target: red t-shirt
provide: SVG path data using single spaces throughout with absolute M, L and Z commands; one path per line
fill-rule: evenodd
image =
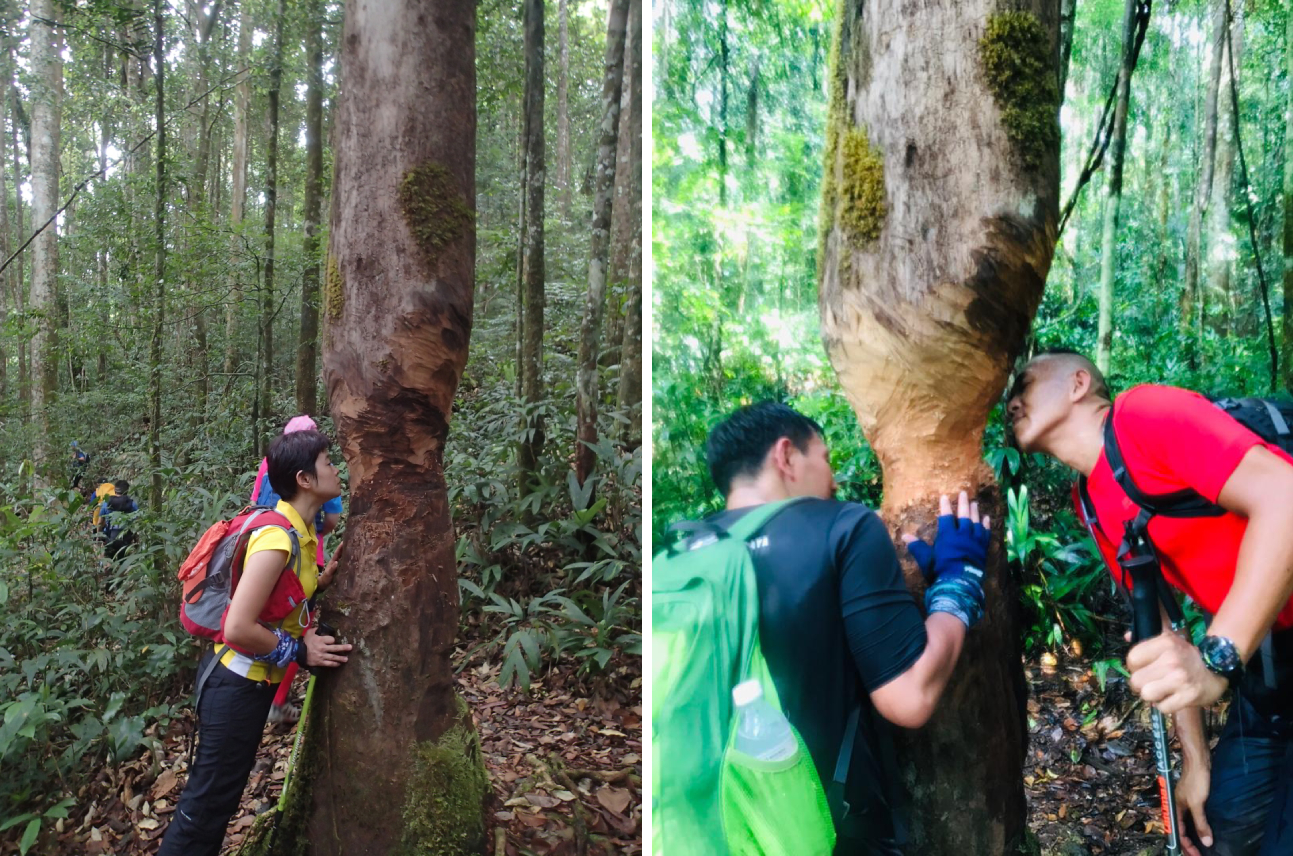
M 1213 503 L 1247 451 L 1259 444 L 1293 464 L 1293 457 L 1263 440 L 1197 393 L 1175 387 L 1144 385 L 1132 388 L 1116 398 L 1113 408 L 1118 444 L 1131 477 L 1144 493 L 1159 495 L 1189 487 Z M 1153 516 L 1147 530 L 1159 554 L 1165 579 L 1211 614 L 1216 614 L 1232 585 L 1239 548 L 1248 520 L 1236 513 L 1219 516 L 1187 519 Z M 1115 554 L 1126 524 L 1140 511 L 1117 483 L 1103 450 L 1088 480 L 1088 490 L 1100 525 L 1095 538 L 1111 574 L 1122 581 Z M 1293 628 L 1293 598 L 1278 614 L 1276 629 Z

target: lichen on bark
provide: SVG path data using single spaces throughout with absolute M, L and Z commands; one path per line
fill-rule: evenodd
M 882 156 L 871 144 L 866 131 L 860 128 L 851 128 L 844 134 L 843 145 L 842 180 L 840 186 L 840 223 L 854 244 L 862 246 L 878 238 L 882 229 L 886 212 L 883 166 Z
M 463 198 L 448 170 L 441 164 L 430 160 L 409 171 L 400 184 L 399 201 L 406 222 L 427 266 L 435 266 L 442 250 L 462 235 L 474 222 L 474 214 Z
M 1050 36 L 1036 15 L 1026 11 L 999 12 L 989 17 L 985 32 L 979 41 L 979 56 L 986 82 L 1002 115 L 1002 123 L 1024 165 L 1032 170 L 1041 166 L 1049 152 L 1053 152 L 1058 145 L 1059 134 L 1058 121 L 1059 94 Z
M 340 320 L 344 303 L 344 282 L 335 257 L 331 252 L 327 255 L 324 291 L 324 307 L 326 317 L 332 321 Z
M 458 697 L 459 722 L 435 741 L 424 741 L 414 745 L 403 814 L 404 829 L 398 856 L 471 856 L 482 851 L 485 839 L 483 808 L 489 785 L 478 737 L 471 725 L 471 717 L 464 702 Z

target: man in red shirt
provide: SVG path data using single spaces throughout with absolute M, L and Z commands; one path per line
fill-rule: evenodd
M 1104 452 L 1104 423 L 1112 411 L 1117 443 L 1136 488 L 1149 495 L 1189 489 L 1226 510 L 1221 516 L 1189 518 L 1153 517 L 1147 527 L 1165 579 L 1214 617 L 1199 648 L 1171 630 L 1133 646 L 1126 659 L 1133 691 L 1175 719 L 1184 759 L 1176 795 L 1182 818 L 1192 822 L 1198 844 L 1186 833 L 1180 838 L 1187 854 L 1293 854 L 1293 675 L 1293 575 L 1293 458 L 1261 439 L 1199 394 L 1178 388 L 1146 385 L 1132 388 L 1112 401 L 1101 373 L 1087 358 L 1069 351 L 1040 354 L 1027 365 L 1011 393 L 1006 411 L 1021 450 L 1051 455 L 1087 478 L 1096 541 L 1111 572 L 1124 583 L 1115 553 L 1125 525 L 1141 511 L 1117 483 Z M 1232 683 L 1236 688 L 1226 726 L 1211 759 L 1203 732 L 1201 708 L 1217 701 Z M 1270 688 L 1253 658 L 1271 630 L 1278 682 Z

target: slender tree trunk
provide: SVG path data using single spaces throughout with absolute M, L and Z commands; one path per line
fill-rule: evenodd
M 627 21 L 630 0 L 612 0 L 608 22 L 602 98 L 602 116 L 597 157 L 597 176 L 591 239 L 586 304 L 581 328 L 576 385 L 577 441 L 575 469 L 577 479 L 582 486 L 593 472 L 596 456 L 591 446 L 597 442 L 598 358 L 602 315 L 606 299 L 607 266 L 615 175 Z
M 571 169 L 572 165 L 568 90 L 569 70 L 569 24 L 568 0 L 559 0 L 559 66 L 557 96 L 558 105 L 557 118 L 557 185 L 562 219 L 569 220 L 571 213 Z
M 154 278 L 154 323 L 150 348 L 151 378 L 150 390 L 151 410 L 149 441 L 149 453 L 151 472 L 151 488 L 150 505 L 154 511 L 161 511 L 163 499 L 160 432 L 162 413 L 162 380 L 163 332 L 165 321 L 165 278 L 166 252 L 165 229 L 166 197 L 166 133 L 164 99 L 165 66 L 166 58 L 164 37 L 163 0 L 154 0 L 153 18 L 155 31 L 153 56 L 156 91 L 155 113 L 156 147 L 155 263 Z
M 459 602 L 443 453 L 456 389 L 466 360 L 473 311 L 476 94 L 474 47 L 476 4 L 462 0 L 387 0 L 346 4 L 335 151 L 332 224 L 324 304 L 324 370 L 339 441 L 350 468 L 350 501 L 346 553 L 336 595 L 348 605 L 342 632 L 359 645 L 348 663 L 320 685 L 316 775 L 307 840 L 314 856 L 420 853 L 469 854 L 484 850 L 483 811 L 488 785 L 470 714 L 455 694 L 452 660 Z
M 625 300 L 621 335 L 615 342 L 620 351 L 619 362 L 618 408 L 630 419 L 622 434 L 628 442 L 635 444 L 640 440 L 641 360 L 642 246 L 641 224 L 642 186 L 642 159 L 641 140 L 642 108 L 641 75 L 642 49 L 641 0 L 631 0 L 627 21 L 614 202 L 612 215 L 609 275 L 615 289 L 623 293 Z
M 249 147 L 248 130 L 248 112 L 250 107 L 251 73 L 248 68 L 252 38 L 252 25 L 247 1 L 240 4 L 238 45 L 236 65 L 242 76 L 235 90 L 234 109 L 234 129 L 232 163 L 230 224 L 232 229 L 230 265 L 233 271 L 233 285 L 226 311 L 226 334 L 224 372 L 228 375 L 235 371 L 239 309 L 242 299 L 241 267 L 242 245 L 238 234 L 244 218 Z
M 53 0 L 33 0 L 31 8 L 32 20 L 30 25 L 32 82 L 31 105 L 31 181 L 33 229 L 38 229 L 51 219 L 58 207 L 60 133 L 63 72 L 61 56 L 62 38 L 58 27 L 50 22 L 58 20 L 61 14 Z M 32 242 L 32 277 L 30 309 L 37 314 L 36 331 L 30 344 L 32 408 L 36 421 L 32 454 L 38 470 L 47 468 L 46 454 L 55 454 L 46 448 L 50 428 L 48 414 L 57 390 L 58 362 L 55 324 L 58 262 L 57 229 L 50 225 Z
M 544 419 L 535 409 L 544 396 L 542 372 L 545 295 L 544 232 L 544 192 L 546 180 L 544 126 L 544 91 L 546 83 L 544 72 L 544 0 L 526 0 L 523 4 L 525 65 L 524 216 L 522 274 L 524 315 L 522 321 L 522 399 L 525 415 L 525 430 L 518 451 L 518 464 L 523 492 L 537 467 L 545 438 Z
M 1060 0 L 1060 21 L 1058 83 L 1058 89 L 1061 104 L 1063 103 L 1068 76 L 1073 40 L 1076 27 L 1076 14 L 1077 0 Z
M 1199 310 L 1210 319 L 1211 326 L 1223 335 L 1229 333 L 1234 310 L 1231 283 L 1232 263 L 1235 256 L 1235 242 L 1231 232 L 1230 202 L 1234 176 L 1235 152 L 1234 117 L 1229 91 L 1231 83 L 1229 51 L 1234 51 L 1233 66 L 1239 76 L 1243 49 L 1243 3 L 1235 3 L 1232 7 L 1234 12 L 1230 30 L 1230 46 L 1223 39 L 1218 101 L 1214 169 L 1210 200 L 1206 214 L 1206 290 L 1201 289 L 1202 303 Z M 1214 305 L 1217 312 L 1209 312 Z
M 322 135 L 323 59 L 322 30 L 325 11 L 322 0 L 313 0 L 307 5 L 306 48 L 308 71 L 306 99 L 306 158 L 307 170 L 304 199 L 304 264 L 295 385 L 298 413 L 317 414 L 318 362 L 318 308 L 320 271 L 318 235 L 322 192 Z
M 261 348 L 262 362 L 259 411 L 260 422 L 257 426 L 257 448 L 255 457 L 264 457 L 264 438 L 273 408 L 274 347 L 273 343 L 275 267 L 275 227 L 278 181 L 277 171 L 278 157 L 279 113 L 282 78 L 283 30 L 286 13 L 286 0 L 278 0 L 275 17 L 273 52 L 269 73 L 268 110 L 269 135 L 266 158 L 265 259 L 262 287 L 261 326 Z
M 4 410 L 9 387 L 8 352 L 3 349 L 4 339 L 3 331 L 6 325 L 10 300 L 17 301 L 17 289 L 12 264 L 0 284 L 0 410 Z M 8 112 L 8 99 L 4 98 L 0 100 L 0 252 L 6 260 L 12 252 L 6 168 L 4 153 L 4 125 Z M 9 86 L 12 80 L 12 68 L 6 63 L 3 67 L 5 86 Z
M 1285 309 L 1282 318 L 1282 331 L 1284 383 L 1287 390 L 1293 394 L 1293 132 L 1293 87 L 1289 87 L 1286 103 L 1283 178 L 1283 288 Z M 1286 0 L 1285 60 L 1288 80 L 1293 80 L 1293 0 Z
M 32 393 L 30 351 L 29 341 L 25 336 L 18 341 L 19 401 L 21 420 L 25 427 L 30 421 L 32 413 Z M 21 314 L 25 314 L 29 301 L 27 293 L 24 258 L 21 254 L 11 266 L 15 292 L 15 308 Z M 14 121 L 12 128 L 14 187 L 19 188 L 22 183 L 21 152 L 19 137 L 19 121 Z M 15 234 L 26 235 L 22 195 L 15 190 Z M 13 87 L 9 86 L 10 102 L 16 119 L 21 107 Z M 6 49 L 7 66 L 14 69 L 14 58 L 12 49 Z
M 1058 218 L 1058 3 L 1027 0 L 1003 14 L 993 0 L 933 0 L 912 16 L 898 0 L 846 5 L 836 23 L 819 254 L 821 328 L 827 352 L 884 472 L 884 518 L 892 533 L 916 525 L 931 535 L 939 494 L 966 489 L 998 521 L 1002 503 L 980 448 L 988 413 L 999 399 L 1014 357 L 1022 349 L 1050 267 Z M 992 551 L 986 569 L 987 615 L 971 633 L 940 707 L 927 727 L 900 735 L 897 748 L 903 786 L 911 796 L 912 854 L 1015 854 L 1027 833 L 1022 768 L 1027 740 L 1024 680 L 1020 664 L 1018 591 L 1000 551 Z M 1033 73 L 1026 135 L 1006 120 L 1020 74 Z M 908 581 L 923 589 L 920 573 L 908 562 Z
M 197 142 L 193 178 L 190 184 L 190 205 L 194 214 L 206 220 L 206 185 L 211 156 L 211 139 L 213 124 L 210 119 L 210 97 L 208 93 L 211 61 L 209 42 L 211 33 L 218 19 L 222 2 L 214 2 L 208 12 L 194 8 L 197 19 L 197 44 L 195 97 L 199 98 L 200 107 L 197 131 Z M 196 423 L 205 415 L 209 391 L 208 338 L 205 301 L 198 293 L 199 287 L 190 274 L 186 274 L 182 292 L 191 297 L 194 322 L 194 352 L 192 356 L 197 383 L 198 401 L 192 420 Z
M 728 160 L 727 156 L 728 130 L 728 106 L 730 61 L 728 15 L 728 0 L 720 0 L 719 39 L 719 61 L 720 81 L 718 139 L 719 197 L 719 207 L 727 207 L 727 182 Z
M 1203 251 L 1202 238 L 1204 219 L 1212 194 L 1218 124 L 1218 94 L 1226 26 L 1225 0 L 1213 0 L 1212 37 L 1209 52 L 1210 58 L 1203 111 L 1204 119 L 1201 156 L 1199 160 L 1199 175 L 1188 227 L 1183 288 L 1181 298 L 1183 334 L 1193 330 L 1196 335 L 1187 337 L 1191 362 L 1198 361 L 1198 336 L 1202 328 L 1202 297 L 1200 289 L 1200 270 Z
M 1127 115 L 1129 107 L 1133 52 L 1132 41 L 1135 36 L 1135 21 L 1139 0 L 1126 0 L 1123 27 L 1123 57 L 1117 81 L 1117 88 L 1110 154 L 1110 167 L 1107 196 L 1103 213 L 1101 271 L 1096 363 L 1102 372 L 1109 373 L 1111 365 L 1114 291 L 1118 241 L 1117 230 L 1125 160 Z

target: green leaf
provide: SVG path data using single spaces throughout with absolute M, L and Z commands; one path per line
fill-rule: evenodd
M 19 850 L 20 856 L 25 856 L 37 839 L 41 826 L 41 820 L 37 818 L 30 821 L 25 830 L 19 845 Z

